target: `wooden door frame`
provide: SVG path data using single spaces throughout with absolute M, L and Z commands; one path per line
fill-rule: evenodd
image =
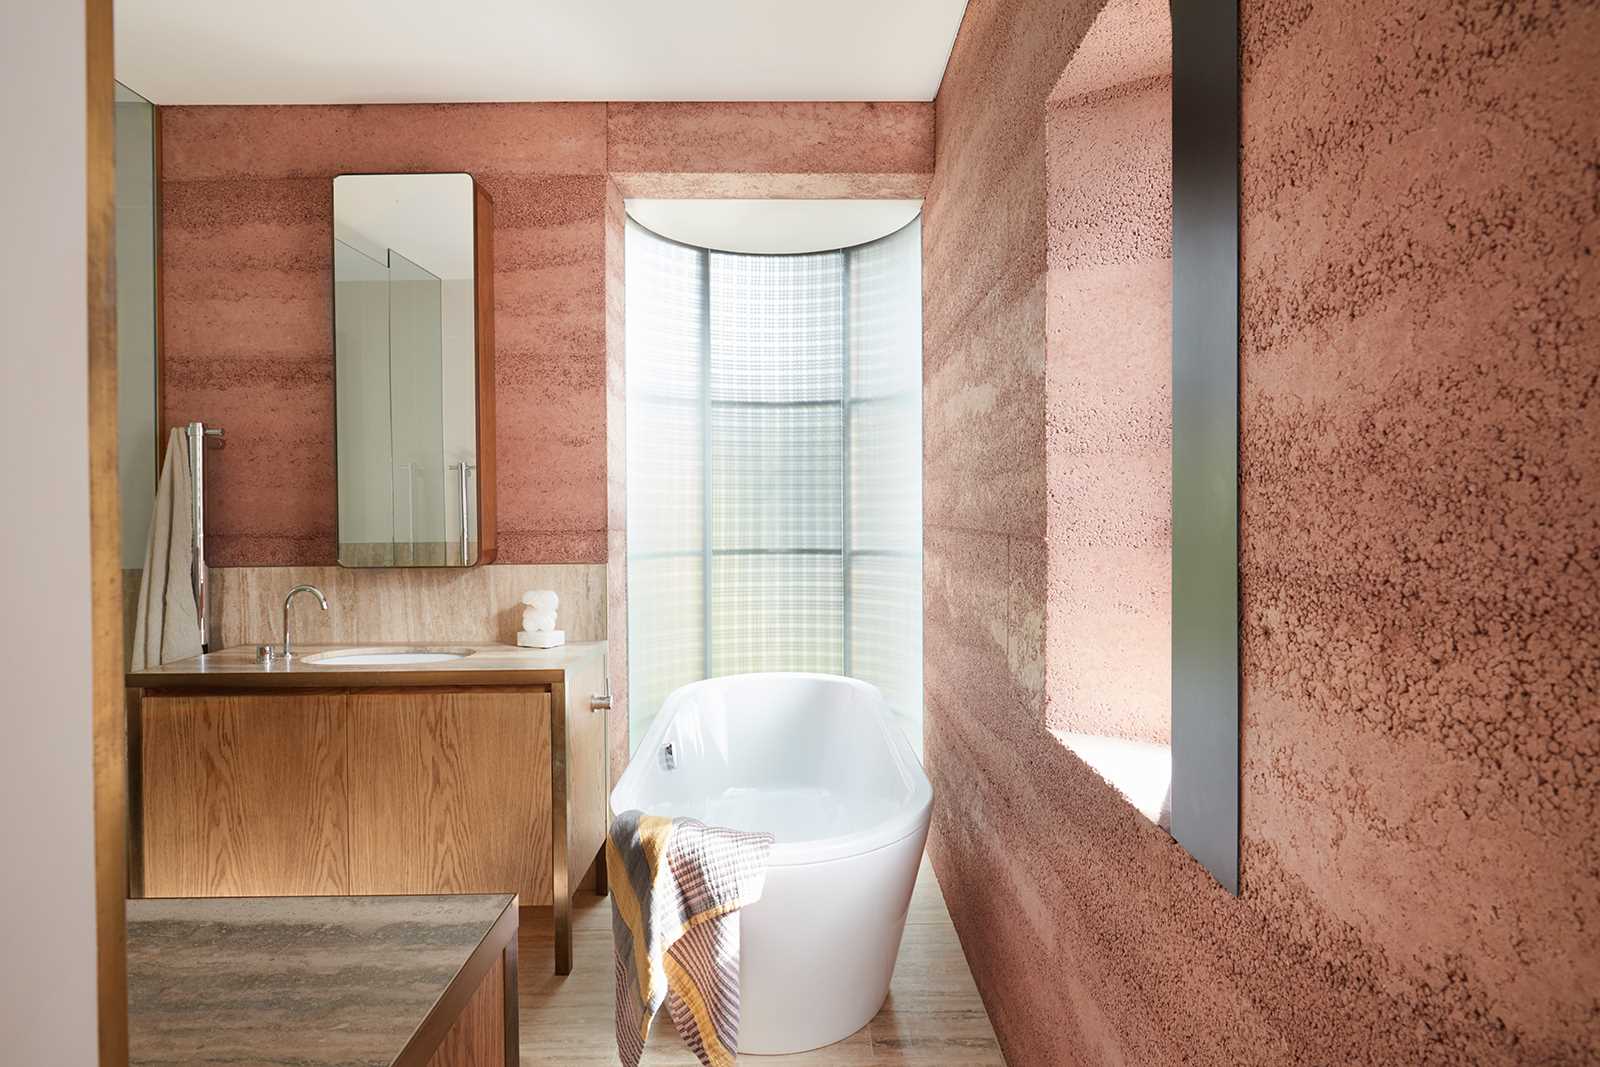
M 123 710 L 123 648 L 118 464 L 117 371 L 115 279 L 114 65 L 112 0 L 85 0 L 86 92 L 86 206 L 88 363 L 87 428 L 89 451 L 94 829 L 99 1067 L 124 1067 L 128 1062 L 127 964 L 125 908 L 127 797 L 125 724 Z

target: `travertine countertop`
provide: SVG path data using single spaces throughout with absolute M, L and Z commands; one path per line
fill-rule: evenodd
M 387 644 L 298 646 L 293 660 L 275 660 L 269 665 L 257 662 L 255 646 L 239 646 L 127 674 L 126 686 L 139 689 L 218 688 L 343 688 L 445 685 L 531 685 L 562 681 L 567 671 L 581 664 L 589 668 L 593 657 L 604 655 L 605 641 L 569 643 L 547 651 L 510 645 L 439 642 L 414 642 Z M 457 659 L 424 664 L 344 665 L 311 661 L 319 652 L 426 648 L 470 650 L 470 654 Z
M 276 1065 L 390 1067 L 460 971 L 514 903 L 511 894 L 455 896 L 304 897 L 129 900 L 127 906 L 130 1063 L 139 1067 L 176 1064 Z

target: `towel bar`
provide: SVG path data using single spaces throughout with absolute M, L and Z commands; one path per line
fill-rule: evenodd
M 203 422 L 195 421 L 185 426 L 192 494 L 191 513 L 194 535 L 194 549 L 191 566 L 191 580 L 195 596 L 201 649 L 202 653 L 210 652 L 210 640 L 207 568 L 204 549 L 204 446 L 206 438 L 223 439 L 224 430 L 216 427 L 207 428 Z

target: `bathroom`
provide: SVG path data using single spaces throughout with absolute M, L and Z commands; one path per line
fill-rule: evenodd
M 84 5 L 13 5 L 3 15 L 5 404 L 8 698 L 1 1034 L 16 1063 L 648 1063 L 985 1064 L 1600 1063 L 1600 859 L 1594 841 L 1600 641 L 1600 449 L 1597 445 L 1600 13 L 1593 5 L 946 0 L 739 4 L 730 0 L 348 5 L 86 0 Z M 738 853 L 738 909 L 661 934 L 689 841 Z

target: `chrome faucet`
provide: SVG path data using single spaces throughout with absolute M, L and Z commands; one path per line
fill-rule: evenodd
M 302 584 L 294 587 L 289 591 L 284 600 L 283 617 L 283 641 L 282 648 L 279 654 L 283 660 L 293 658 L 289 608 L 294 597 L 298 594 L 304 592 L 313 594 L 319 602 L 322 609 L 325 613 L 328 609 L 328 602 L 322 591 L 314 586 L 306 584 Z

